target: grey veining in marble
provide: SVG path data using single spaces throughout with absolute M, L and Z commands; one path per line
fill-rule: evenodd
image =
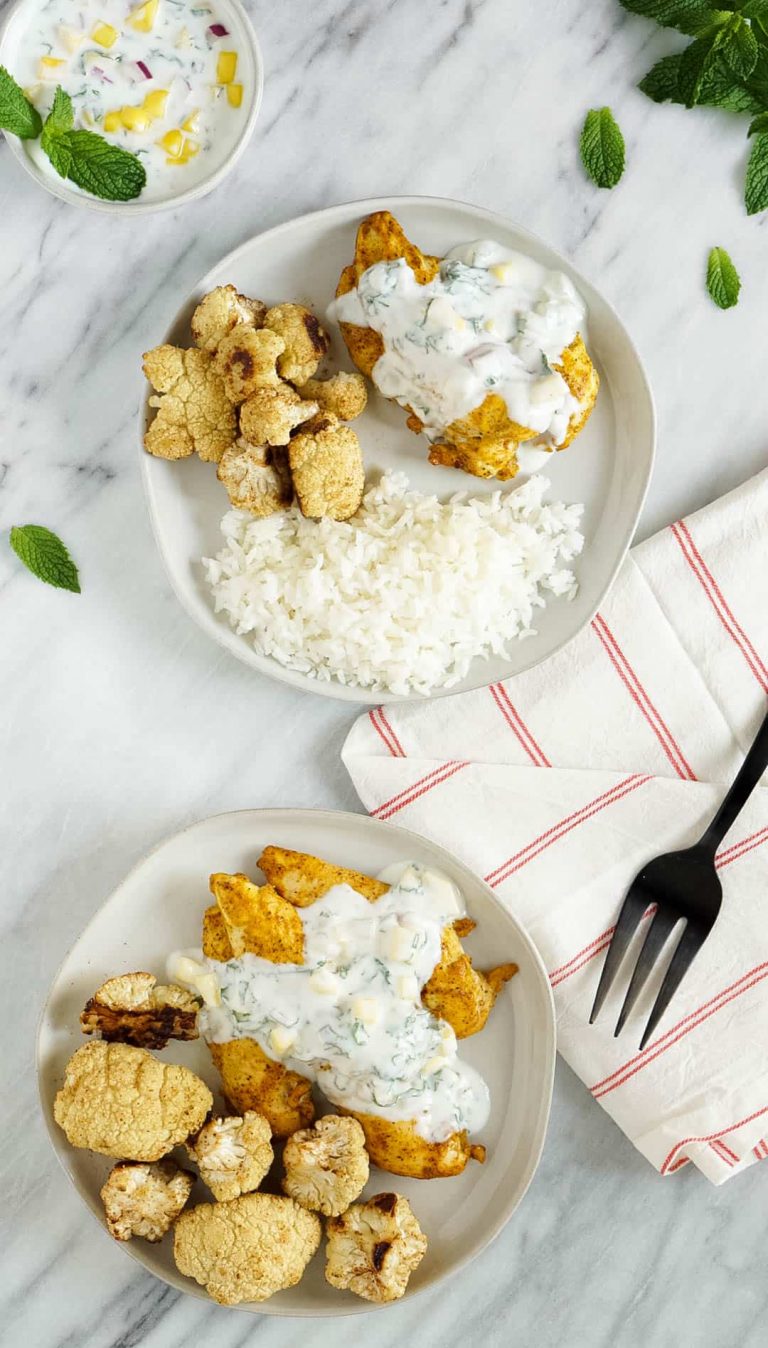
M 132 223 L 73 209 L 41 193 L 0 145 L 0 529 L 34 519 L 63 534 L 80 563 L 84 594 L 78 599 L 41 586 L 21 570 L 0 538 L 2 845 L 2 1202 L 0 1343 L 7 1348 L 185 1348 L 189 1344 L 290 1348 L 309 1327 L 227 1311 L 177 1295 L 144 1273 L 100 1232 L 57 1167 L 37 1113 L 33 1052 L 37 1010 L 69 942 L 131 865 L 156 841 L 193 819 L 230 808 L 275 804 L 359 808 L 337 756 L 354 711 L 261 680 L 209 642 L 183 613 L 165 581 L 143 506 L 135 446 L 140 351 L 155 342 L 195 280 L 232 247 L 275 222 L 337 201 L 392 192 L 456 196 L 508 213 L 567 253 L 616 303 L 648 364 L 660 414 L 660 456 L 641 531 L 645 534 L 736 484 L 765 464 L 768 416 L 764 345 L 768 292 L 768 217 L 748 220 L 739 201 L 747 146 L 744 118 L 652 106 L 633 86 L 656 57 L 680 42 L 625 14 L 614 0 L 275 0 L 250 4 L 267 64 L 266 100 L 253 143 L 233 178 L 200 204 Z M 542 1348 L 759 1348 L 768 1336 L 765 1248 L 768 1164 L 716 1190 L 689 1169 L 661 1181 L 561 1064 L 548 1143 L 540 1170 L 518 1216 L 480 1261 L 448 1287 L 381 1314 L 312 1326 L 312 1341 L 325 1348 L 356 1344 L 501 1345 L 517 1340 Z M 599 192 L 584 179 L 578 164 L 578 130 L 587 107 L 612 104 L 627 136 L 628 170 L 616 192 Z M 707 251 L 714 243 L 729 248 L 745 282 L 739 308 L 723 315 L 710 304 L 702 287 Z

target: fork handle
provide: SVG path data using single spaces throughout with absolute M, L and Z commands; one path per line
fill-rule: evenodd
M 735 779 L 716 814 L 701 839 L 701 845 L 714 854 L 740 813 L 768 766 L 768 713 L 767 713 Z

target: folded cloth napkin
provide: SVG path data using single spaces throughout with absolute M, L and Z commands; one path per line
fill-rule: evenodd
M 663 1176 L 691 1161 L 716 1185 L 768 1155 L 768 786 L 759 786 L 718 853 L 724 900 L 719 919 L 644 1052 L 636 1048 L 662 977 L 655 973 L 618 1040 L 612 1034 L 628 975 L 620 976 L 595 1026 L 587 1022 L 602 962 L 627 885 L 647 858 L 693 842 L 714 812 L 765 714 L 768 689 L 768 470 L 719 501 L 635 548 L 595 620 L 567 648 L 538 668 L 482 690 L 425 703 L 377 708 L 355 722 L 342 754 L 362 801 L 373 817 L 395 821 L 436 840 L 468 863 L 524 923 L 548 967 L 556 1005 L 559 1051 L 626 1134 Z M 652 916 L 648 913 L 633 947 L 636 953 Z

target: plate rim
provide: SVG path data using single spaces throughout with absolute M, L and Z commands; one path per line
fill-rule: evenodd
M 554 999 L 545 964 L 533 940 L 512 911 L 503 904 L 486 882 L 458 857 L 441 844 L 412 830 L 355 812 L 297 807 L 257 807 L 221 812 L 198 819 L 162 838 L 135 862 L 104 899 L 69 946 L 51 980 L 38 1020 L 35 1038 L 35 1068 L 38 1096 L 48 1141 L 61 1168 L 77 1197 L 104 1235 L 112 1240 L 103 1222 L 90 1205 L 65 1160 L 66 1153 L 43 1086 L 43 1036 L 48 1028 L 49 1008 L 59 986 L 65 966 L 108 905 L 165 848 L 196 829 L 242 816 L 276 816 L 296 822 L 310 815 L 313 821 L 332 825 L 341 822 L 377 832 L 396 833 L 444 853 L 459 870 L 464 872 L 511 926 L 522 941 L 545 996 L 546 1024 L 542 1025 L 542 1088 L 536 1117 L 537 1145 L 528 1159 L 516 1205 L 489 1228 L 479 1244 L 444 1273 L 440 1273 L 398 1301 L 387 1303 L 352 1302 L 340 1310 L 286 1310 L 268 1301 L 225 1308 L 292 1319 L 327 1318 L 367 1313 L 411 1300 L 435 1288 L 447 1277 L 457 1274 L 482 1255 L 502 1231 L 524 1200 L 540 1162 L 547 1136 L 552 1102 L 556 1056 L 556 1023 Z M 216 1305 L 204 1288 L 188 1283 L 181 1289 L 162 1272 L 148 1267 L 131 1241 L 120 1243 L 120 1248 L 149 1274 L 175 1290 Z
M 648 407 L 650 422 L 649 452 L 641 489 L 621 548 L 590 611 L 576 630 L 561 640 L 545 654 L 525 662 L 507 678 L 526 673 L 560 653 L 588 627 L 610 591 L 632 545 L 653 476 L 658 442 L 658 414 L 648 371 L 632 335 L 613 304 L 594 283 L 559 250 L 551 246 L 546 239 L 501 212 L 456 198 L 422 194 L 409 194 L 353 199 L 294 216 L 249 237 L 216 262 L 184 297 L 162 339 L 167 342 L 178 323 L 179 317 L 206 288 L 213 273 L 238 262 L 257 240 L 264 241 L 311 222 L 329 222 L 355 208 L 362 216 L 384 208 L 395 211 L 412 206 L 467 209 L 543 248 L 582 284 L 597 291 L 610 316 L 623 332 L 639 372 Z M 155 488 L 151 475 L 152 464 L 143 443 L 151 391 L 148 387 L 142 395 L 138 423 L 138 447 L 145 504 L 165 575 L 176 598 L 195 626 L 224 650 L 258 674 L 293 688 L 360 707 L 383 705 L 428 704 L 432 700 L 486 688 L 493 679 L 469 689 L 440 687 L 425 695 L 412 693 L 404 696 L 385 691 L 377 693 L 363 687 L 339 684 L 336 679 L 319 680 L 280 664 L 270 657 L 257 655 L 244 636 L 231 643 L 232 629 L 216 622 L 210 630 L 201 623 L 192 603 L 175 581 L 169 553 L 159 527 Z M 217 617 L 211 604 L 211 616 Z

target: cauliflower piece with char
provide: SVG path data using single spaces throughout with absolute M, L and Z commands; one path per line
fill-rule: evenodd
M 160 1062 L 144 1049 L 98 1040 L 79 1048 L 67 1065 L 64 1083 L 54 1101 L 54 1117 L 72 1145 L 115 1158 L 149 1162 L 158 1160 L 200 1128 L 214 1101 L 205 1083 L 186 1067 Z
M 246 1301 L 264 1301 L 278 1291 L 298 1284 L 320 1241 L 321 1225 L 317 1216 L 306 1211 L 287 1197 L 258 1193 L 245 1195 L 225 1203 L 201 1204 L 181 1214 L 175 1226 L 174 1256 L 179 1272 L 195 1279 L 221 1305 L 234 1305 Z
M 139 1047 L 163 1049 L 170 1039 L 191 1040 L 198 1037 L 197 1021 L 199 1002 L 191 993 L 180 987 L 158 985 L 155 976 L 145 972 L 135 972 L 108 979 L 90 998 L 80 1016 L 83 1033 L 100 1032 L 104 1040 L 128 1043 Z
M 327 1224 L 326 1280 L 339 1289 L 348 1289 L 369 1301 L 388 1302 L 398 1299 L 404 1294 L 411 1274 L 421 1261 L 427 1249 L 427 1241 L 407 1200 L 396 1193 L 382 1193 L 362 1204 L 354 1204 L 342 1215 L 330 1219 Z
M 241 1117 L 214 1118 L 208 1121 L 196 1136 L 187 1142 L 186 1149 L 192 1160 L 196 1162 L 201 1177 L 217 1200 L 225 1202 L 257 1189 L 269 1170 L 274 1157 L 271 1141 L 271 1129 L 266 1117 L 250 1110 Z
M 241 436 L 224 454 L 217 470 L 217 476 L 226 489 L 233 507 L 248 511 L 258 518 L 263 518 L 288 507 L 293 499 L 293 488 L 285 448 L 254 445 Z
M 289 384 L 281 382 L 276 386 L 269 386 L 257 389 L 240 407 L 240 428 L 243 436 L 250 442 L 257 445 L 282 446 L 287 445 L 295 428 L 310 420 L 319 411 L 315 402 L 305 402 Z
M 295 490 L 302 514 L 315 519 L 326 517 L 339 521 L 349 519 L 360 506 L 365 488 L 365 475 L 362 451 L 357 435 L 350 427 L 340 425 L 334 414 L 320 413 L 291 440 L 289 448 L 289 462 Z
M 240 294 L 233 284 L 218 287 L 204 296 L 193 313 L 191 324 L 193 338 L 197 347 L 210 351 L 215 351 L 223 339 L 236 325 L 247 324 L 253 327 L 260 327 L 267 310 L 263 303 Z
M 277 334 L 267 329 L 256 330 L 246 324 L 238 324 L 219 344 L 214 359 L 214 369 L 222 377 L 228 397 L 236 404 L 242 403 L 258 389 L 270 386 L 277 387 L 281 383 L 276 364 L 278 358 L 285 349 L 285 343 Z
M 269 309 L 263 318 L 263 326 L 270 329 L 283 339 L 285 349 L 278 359 L 278 371 L 283 378 L 299 386 L 313 376 L 330 346 L 330 338 L 313 313 L 302 305 L 291 303 L 283 303 Z
M 194 1182 L 194 1175 L 169 1159 L 150 1164 L 121 1162 L 113 1168 L 101 1190 L 109 1233 L 117 1240 L 126 1241 L 135 1236 L 154 1242 L 160 1241 L 169 1229 L 187 1202 Z
M 316 401 L 322 411 L 332 413 L 342 421 L 348 422 L 361 415 L 367 404 L 367 391 L 364 377 L 359 373 L 341 371 L 326 379 L 310 379 L 298 389 L 303 398 Z
M 213 358 L 209 352 L 194 348 L 185 350 L 166 344 L 145 353 L 143 369 L 157 396 L 149 398 L 149 405 L 158 410 L 144 437 L 144 445 L 148 452 L 158 457 L 175 460 L 186 457 L 196 452 L 203 461 L 218 462 L 236 436 L 236 416 L 233 404 L 227 395 L 222 378 L 213 367 Z
M 313 1127 L 296 1132 L 287 1141 L 283 1157 L 285 1171 L 283 1190 L 303 1207 L 320 1212 L 327 1217 L 338 1216 L 360 1195 L 369 1177 L 369 1164 L 363 1129 L 355 1119 L 330 1115 L 320 1119 Z

